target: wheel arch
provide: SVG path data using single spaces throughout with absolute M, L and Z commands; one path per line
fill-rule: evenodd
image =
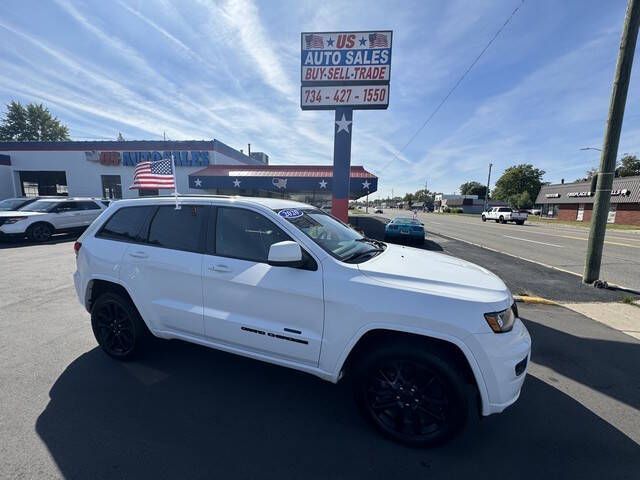
M 51 228 L 54 233 L 57 230 L 55 226 L 50 222 L 46 220 L 37 220 L 32 223 L 26 228 L 25 232 L 26 232 L 30 231 L 28 230 L 39 224 L 43 224 L 46 225 Z
M 444 356 L 448 356 L 463 373 L 463 378 L 475 388 L 479 398 L 479 411 L 484 410 L 483 406 L 488 405 L 489 401 L 487 388 L 479 366 L 471 350 L 458 338 L 433 332 L 397 330 L 388 326 L 372 326 L 359 332 L 351 341 L 341 356 L 337 368 L 337 380 L 348 375 L 350 369 L 358 359 L 358 357 L 382 342 L 396 341 L 405 342 L 415 342 L 437 351 Z

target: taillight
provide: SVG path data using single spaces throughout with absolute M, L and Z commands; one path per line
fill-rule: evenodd
M 74 251 L 76 256 L 76 258 L 78 254 L 82 245 L 82 243 L 77 241 L 74 244 Z

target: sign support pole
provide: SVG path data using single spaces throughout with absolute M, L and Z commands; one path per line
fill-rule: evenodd
M 343 222 L 348 223 L 348 208 L 350 176 L 351 144 L 352 128 L 353 108 L 347 107 L 336 107 L 335 112 L 334 135 L 334 157 L 332 187 L 332 214 Z

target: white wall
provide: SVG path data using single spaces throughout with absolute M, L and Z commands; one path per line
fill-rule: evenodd
M 14 196 L 11 175 L 12 173 L 11 166 L 0 165 L 0 199 L 8 198 Z
M 19 179 L 18 171 L 64 171 L 66 175 L 69 196 L 79 196 L 102 197 L 101 175 L 120 175 L 121 179 L 123 198 L 138 198 L 138 190 L 128 190 L 133 181 L 134 166 L 110 166 L 86 160 L 84 151 L 9 151 L 4 153 L 10 155 L 12 166 L 0 166 L 0 199 L 14 196 L 12 181 L 15 185 L 15 192 L 21 197 L 22 191 Z M 181 167 L 176 167 L 177 189 L 179 193 L 203 193 L 198 189 L 189 189 L 188 184 L 188 175 L 203 169 L 203 166 L 191 167 Z M 241 162 L 218 152 L 209 151 L 210 164 L 242 164 Z M 161 189 L 160 195 L 173 194 L 173 190 Z

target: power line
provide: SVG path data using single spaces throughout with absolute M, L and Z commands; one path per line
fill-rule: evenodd
M 513 11 L 473 61 L 440 102 L 423 123 L 404 145 L 379 171 L 380 173 L 385 169 L 395 160 L 399 159 L 399 155 L 413 142 L 418 135 L 435 116 L 444 104 L 449 98 L 476 64 L 514 17 L 524 3 L 524 0 L 519 4 Z

